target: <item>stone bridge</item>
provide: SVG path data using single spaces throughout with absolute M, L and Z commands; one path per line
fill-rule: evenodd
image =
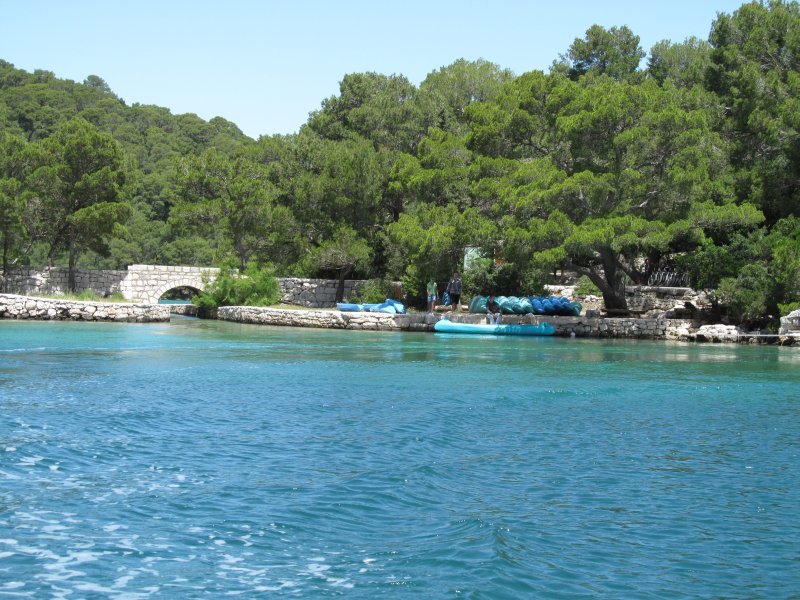
M 161 296 L 170 290 L 183 287 L 201 291 L 216 278 L 220 269 L 184 266 L 131 265 L 125 270 L 88 270 L 78 269 L 75 274 L 76 293 L 88 290 L 102 296 L 120 292 L 126 300 L 141 304 L 157 304 Z M 61 294 L 68 290 L 68 270 L 59 266 L 48 269 L 24 268 L 13 271 L 6 280 L 2 282 L 2 291 L 19 294 Z
M 216 279 L 220 269 L 212 268 L 183 266 L 131 265 L 125 270 L 94 270 L 78 269 L 75 273 L 75 291 L 79 293 L 89 290 L 100 296 L 108 296 L 118 292 L 127 300 L 140 304 L 156 304 L 165 293 L 176 288 L 189 288 L 200 291 Z M 44 268 L 23 267 L 13 271 L 4 279 L 0 276 L 0 293 L 27 295 L 62 295 L 68 290 L 68 270 L 62 267 Z M 335 306 L 338 281 L 321 279 L 277 278 L 282 294 L 281 301 L 287 304 L 318 308 Z M 345 280 L 344 285 L 345 298 L 351 298 L 363 282 L 356 280 Z
M 120 282 L 119 289 L 125 299 L 133 302 L 145 304 L 156 304 L 164 293 L 176 288 L 189 288 L 199 291 L 203 291 L 206 285 L 214 280 L 219 272 L 218 268 L 207 268 L 183 266 L 131 265 L 127 269 L 127 276 Z

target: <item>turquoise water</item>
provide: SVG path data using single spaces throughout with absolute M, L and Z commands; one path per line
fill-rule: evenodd
M 498 598 L 800 598 L 800 351 L 790 348 L 362 332 L 262 327 L 175 318 L 169 325 L 0 322 L 0 598 L 194 598 L 199 597 Z

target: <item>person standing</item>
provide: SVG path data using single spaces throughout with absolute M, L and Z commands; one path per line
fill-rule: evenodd
M 436 301 L 438 300 L 438 291 L 437 284 L 432 277 L 427 284 L 426 287 L 428 310 L 429 313 L 433 313 L 435 308 Z
M 446 290 L 450 297 L 451 303 L 455 312 L 458 312 L 460 304 L 460 299 L 462 288 L 462 281 L 458 272 L 454 272 L 452 277 L 448 283 Z
M 496 302 L 494 294 L 490 294 L 486 303 L 487 319 L 488 324 L 500 324 L 502 312 L 501 308 L 497 302 Z

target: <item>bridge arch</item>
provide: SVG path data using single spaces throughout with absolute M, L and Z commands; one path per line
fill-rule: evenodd
M 188 287 L 202 292 L 207 285 L 216 279 L 220 269 L 197 267 L 146 265 L 129 265 L 127 275 L 120 285 L 124 298 L 134 302 L 148 304 L 156 304 L 162 295 L 173 288 Z

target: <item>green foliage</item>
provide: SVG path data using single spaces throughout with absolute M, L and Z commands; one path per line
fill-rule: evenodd
M 50 247 L 48 256 L 52 258 L 57 252 L 64 250 L 68 253 L 69 279 L 70 289 L 74 289 L 74 271 L 77 257 L 88 248 L 103 256 L 109 253 L 107 241 L 130 215 L 130 206 L 123 202 L 127 172 L 122 149 L 118 142 L 83 119 L 73 119 L 63 125 L 50 137 L 40 142 L 35 149 L 37 166 L 28 178 L 32 206 L 39 206 L 33 221 Z
M 787 316 L 792 312 L 796 310 L 800 310 L 800 301 L 795 302 L 784 304 L 780 304 L 778 305 L 781 316 Z
M 635 79 L 639 64 L 645 54 L 639 46 L 639 38 L 627 26 L 613 27 L 609 30 L 599 25 L 593 25 L 587 30 L 584 39 L 576 38 L 565 55 L 561 55 L 561 63 L 554 63 L 554 70 L 565 69 L 571 78 L 576 79 L 586 74 L 607 75 L 618 80 Z
M 273 205 L 276 194 L 263 169 L 260 165 L 242 156 L 231 158 L 214 149 L 210 149 L 200 156 L 189 157 L 179 166 L 178 185 L 180 199 L 171 213 L 171 223 L 176 227 L 192 233 L 204 234 L 210 237 L 221 236 L 230 246 L 230 250 L 237 257 L 239 268 L 245 268 L 248 262 L 264 252 L 264 244 L 268 241 L 273 230 Z
M 218 277 L 207 286 L 205 290 L 192 299 L 193 304 L 206 311 L 214 310 L 221 306 L 269 306 L 277 303 L 281 297 L 280 287 L 271 265 L 260 265 L 256 263 L 250 263 L 244 272 L 239 273 L 230 263 L 221 267 Z
M 488 295 L 488 293 L 496 290 L 497 286 L 497 279 L 493 260 L 489 258 L 480 258 L 473 261 L 470 268 L 466 270 L 462 275 L 463 285 L 462 293 L 465 298 L 477 295 Z
M 772 286 L 771 276 L 767 268 L 762 264 L 752 264 L 743 266 L 736 278 L 723 278 L 720 283 L 717 292 L 720 303 L 727 308 L 730 316 L 737 322 L 749 324 L 755 324 L 763 321 L 768 312 L 770 291 Z
M 383 302 L 388 298 L 394 298 L 394 283 L 388 279 L 375 278 L 364 281 L 362 285 L 356 289 L 349 299 L 350 302 L 359 303 L 379 303 Z
M 625 308 L 625 283 L 643 283 L 642 260 L 653 266 L 668 258 L 690 273 L 693 286 L 721 289 L 739 319 L 772 314 L 800 299 L 800 256 L 797 221 L 800 198 L 800 61 L 800 4 L 783 0 L 745 3 L 731 14 L 718 14 L 707 42 L 691 38 L 682 43 L 657 42 L 643 71 L 638 37 L 626 27 L 590 26 L 549 69 L 515 75 L 490 62 L 460 60 L 430 73 L 417 88 L 404 75 L 345 73 L 337 95 L 326 99 L 297 134 L 247 139 L 235 125 L 218 117 L 207 122 L 193 114 L 175 115 L 160 106 L 126 105 L 99 76 L 91 75 L 82 83 L 59 79 L 46 70 L 28 73 L 0 60 L 0 240 L 4 270 L 26 262 L 121 268 L 130 262 L 209 265 L 233 258 L 238 267 L 270 263 L 283 275 L 400 278 L 411 296 L 422 301 L 425 282 L 433 276 L 442 286 L 470 249 L 484 257 L 464 275 L 466 293 L 532 293 L 562 268 L 576 271 L 600 291 L 608 308 Z
M 689 210 L 688 220 L 697 227 L 701 228 L 713 239 L 719 241 L 727 241 L 732 233 L 738 231 L 752 229 L 764 222 L 764 215 L 760 210 L 751 204 L 745 203 L 740 205 L 730 204 L 719 206 L 711 202 L 694 203 Z
M 123 303 L 130 302 L 119 292 L 115 292 L 109 295 L 99 295 L 93 290 L 89 289 L 78 292 L 69 292 L 61 294 L 40 294 L 36 297 L 51 298 L 55 298 L 61 300 L 73 301 L 94 302 Z
M 73 299 L 81 301 L 91 301 L 114 302 L 129 302 L 123 296 L 121 292 L 115 292 L 107 296 L 100 296 L 92 290 L 87 290 L 73 295 L 68 294 L 64 296 L 67 299 Z
M 326 239 L 318 246 L 310 250 L 302 263 L 305 273 L 310 276 L 333 273 L 343 280 L 358 270 L 367 271 L 371 254 L 369 244 L 350 227 L 346 225 L 341 225 L 338 229 L 333 232 L 330 239 Z
M 752 202 L 764 212 L 768 224 L 795 213 L 800 195 L 797 183 L 800 172 L 800 163 L 797 159 L 797 138 L 800 133 L 800 75 L 800 4 L 793 1 L 771 0 L 767 2 L 747 2 L 731 15 L 720 14 L 714 23 L 709 37 L 712 46 L 711 61 L 706 77 L 708 88 L 720 97 L 729 111 L 725 131 L 732 142 L 731 161 L 736 170 L 736 187 L 738 198 Z
M 716 244 L 709 240 L 697 249 L 679 260 L 679 267 L 690 275 L 691 281 L 695 287 L 703 289 L 716 288 L 724 278 L 735 278 L 737 273 L 746 265 L 758 262 L 763 262 L 767 259 L 769 250 L 764 240 L 763 231 L 758 230 L 747 234 L 737 233 L 732 236 L 727 244 L 723 245 Z
M 462 212 L 452 205 L 446 207 L 419 205 L 401 215 L 398 220 L 387 227 L 388 244 L 405 289 L 411 294 L 421 297 L 425 289 L 425 284 L 431 276 L 438 281 L 447 281 L 454 270 L 460 269 L 466 249 L 470 247 L 481 247 L 490 250 L 496 243 L 496 229 L 489 220 L 480 216 L 475 209 L 467 209 Z
M 577 280 L 575 287 L 575 294 L 579 297 L 585 297 L 591 295 L 597 296 L 601 295 L 600 289 L 595 285 L 592 282 L 587 276 L 583 275 Z
M 2 274 L 4 275 L 9 271 L 10 265 L 16 262 L 24 252 L 23 244 L 26 239 L 24 224 L 26 206 L 23 197 L 24 183 L 27 167 L 25 142 L 22 138 L 0 130 L 0 247 L 2 251 Z
M 651 48 L 648 63 L 647 75 L 662 85 L 666 83 L 686 88 L 702 85 L 705 80 L 706 71 L 711 63 L 710 53 L 711 47 L 709 43 L 694 37 L 690 37 L 685 42 L 674 44 L 666 40 L 658 42 Z
M 505 264 L 496 264 L 494 260 L 488 258 L 474 260 L 469 269 L 465 270 L 462 276 L 463 284 L 463 295 L 465 299 L 477 295 L 485 296 L 494 293 L 498 295 L 523 295 L 528 291 L 528 287 L 521 283 L 513 265 Z
M 321 110 L 311 114 L 309 125 L 317 134 L 332 140 L 346 140 L 355 134 L 373 142 L 377 150 L 412 151 L 424 130 L 413 102 L 416 90 L 406 77 L 399 75 L 387 76 L 371 72 L 345 75 L 340 84 L 340 95 L 329 98 L 323 101 Z
M 465 122 L 467 108 L 474 103 L 493 101 L 500 93 L 504 83 L 513 80 L 513 74 L 509 71 L 482 59 L 473 62 L 460 59 L 450 65 L 430 73 L 420 85 L 419 92 L 415 99 L 424 124 L 458 135 L 466 131 Z

